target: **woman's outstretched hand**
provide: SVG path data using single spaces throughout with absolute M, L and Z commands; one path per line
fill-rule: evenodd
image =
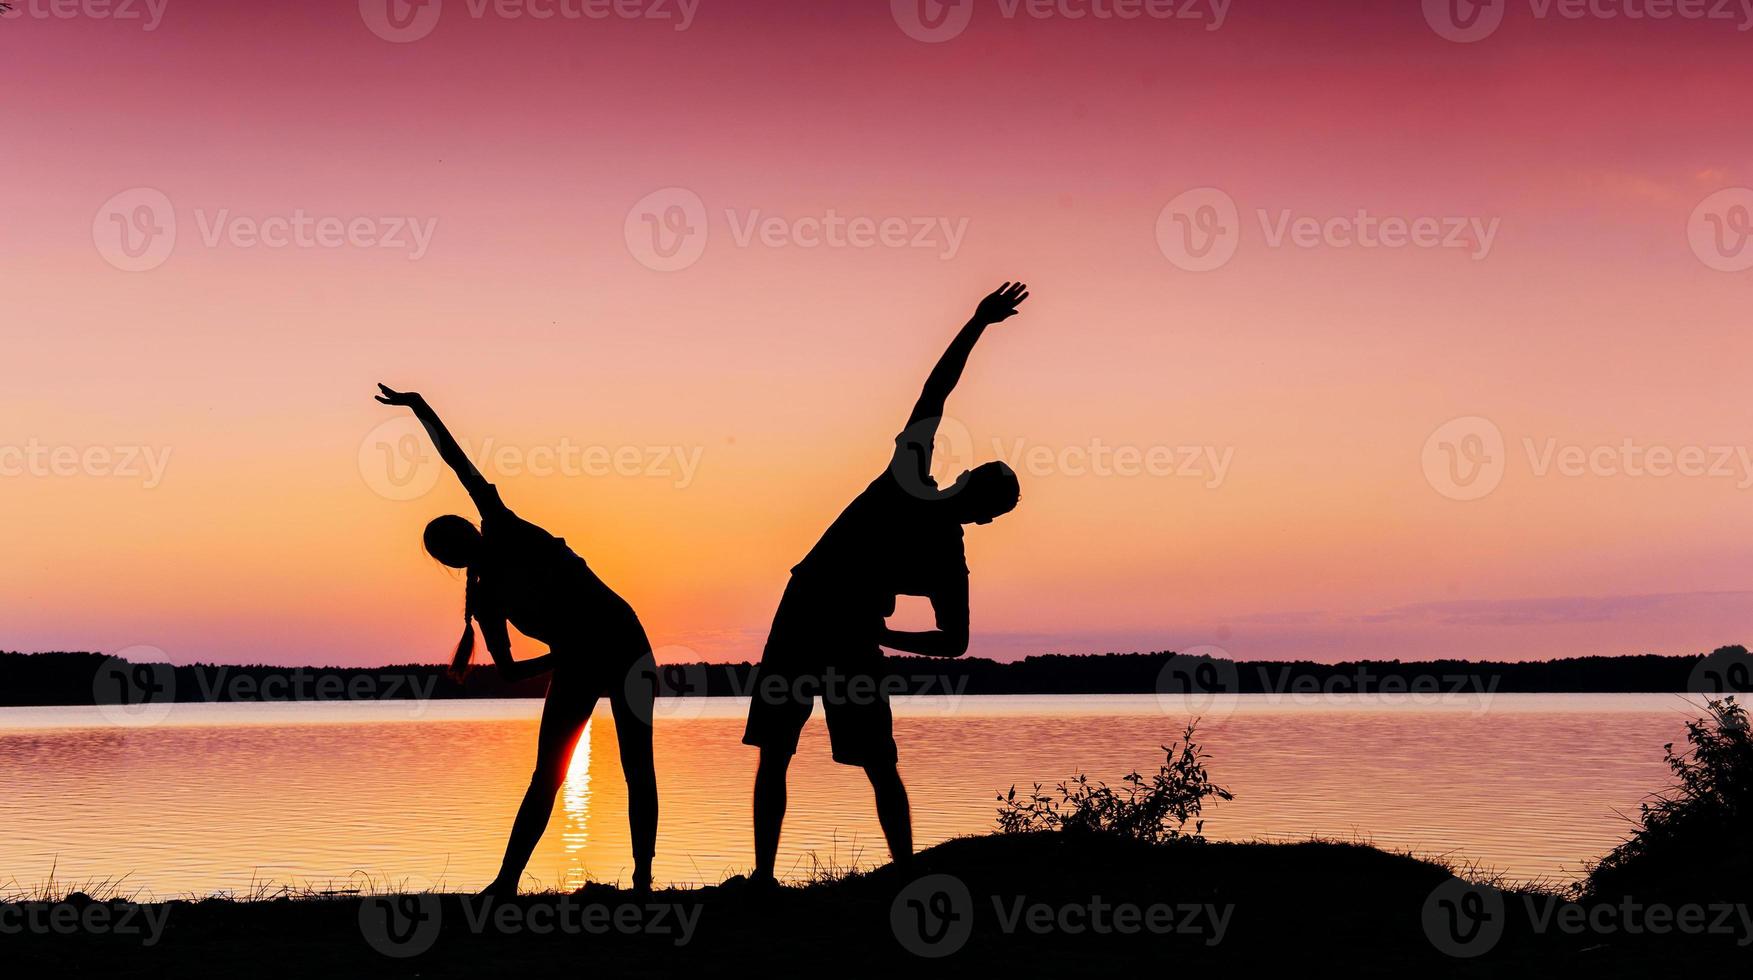
M 974 315 L 976 321 L 986 324 L 997 324 L 1018 313 L 1017 307 L 1029 296 L 1026 284 L 1006 282 L 998 289 L 981 300 Z
M 423 399 L 420 394 L 413 392 L 399 392 L 379 382 L 381 393 L 376 396 L 376 400 L 384 404 L 397 406 L 412 407 L 422 403 Z

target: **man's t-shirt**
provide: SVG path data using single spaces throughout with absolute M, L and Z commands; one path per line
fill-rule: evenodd
M 501 616 L 527 636 L 548 644 L 582 640 L 587 634 L 600 637 L 604 630 L 638 625 L 630 607 L 595 575 L 586 562 L 561 539 L 519 516 L 504 505 L 495 487 L 489 484 L 475 497 L 482 516 L 481 529 L 485 552 L 481 566 L 479 615 Z
M 961 524 L 947 513 L 929 476 L 919 475 L 909 490 L 908 446 L 903 443 L 892 466 L 870 483 L 837 518 L 803 560 L 792 569 L 792 579 L 775 620 L 772 642 L 822 644 L 875 648 L 875 633 L 894 611 L 896 595 L 936 597 L 965 593 L 968 573 Z

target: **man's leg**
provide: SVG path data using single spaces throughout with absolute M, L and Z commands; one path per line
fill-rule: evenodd
M 909 801 L 907 793 L 894 762 L 864 766 L 874 790 L 877 814 L 893 860 L 897 866 L 905 866 L 913 855 L 913 844 Z
M 787 802 L 787 771 L 793 752 L 781 747 L 763 746 L 760 751 L 760 759 L 755 780 L 753 807 L 756 860 L 753 878 L 772 880 Z

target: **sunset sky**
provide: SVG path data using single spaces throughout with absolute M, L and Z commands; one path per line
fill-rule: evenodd
M 473 511 L 423 443 L 405 459 L 406 415 L 371 400 L 376 381 L 423 392 L 466 445 L 505 451 L 482 464 L 514 509 L 566 538 L 638 610 L 666 660 L 755 658 L 791 566 L 882 464 L 928 369 L 982 294 L 1011 278 L 1033 288 L 1022 315 L 987 334 L 949 408 L 966 460 L 1011 456 L 1025 484 L 1017 513 L 968 533 L 976 655 L 1219 647 L 1240 658 L 1521 658 L 1701 650 L 1747 639 L 1753 594 L 1753 332 L 1748 331 L 1753 191 L 1753 34 L 1734 21 L 1570 18 L 1522 0 L 1482 39 L 1450 40 L 1439 3 L 1242 0 L 1174 4 L 1187 18 L 1065 16 L 1091 7 L 962 0 L 936 34 L 889 0 L 623 0 L 651 17 L 528 16 L 615 8 L 566 0 L 385 9 L 381 0 L 133 0 L 134 18 L 56 15 L 46 0 L 24 0 L 0 22 L 3 379 L 0 398 L 0 649 L 160 649 L 171 659 L 356 665 L 444 660 L 459 628 L 462 582 L 421 553 L 419 530 L 432 515 Z M 1438 229 L 1436 247 L 1356 245 L 1387 217 Z M 1234 254 L 1204 271 L 1176 236 L 1218 221 Z M 310 234 L 279 248 L 258 242 L 258 228 L 299 221 Z M 1496 488 L 1446 474 L 1485 461 Z

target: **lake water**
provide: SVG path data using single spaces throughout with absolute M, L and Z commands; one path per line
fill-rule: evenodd
M 1487 866 L 1519 879 L 1571 880 L 1625 835 L 1645 795 L 1667 785 L 1662 743 L 1683 739 L 1685 721 L 1702 713 L 1697 700 L 1675 695 L 1231 696 L 1192 704 L 1151 696 L 1027 696 L 900 699 L 895 723 L 920 846 L 993 828 L 996 793 L 1083 772 L 1113 782 L 1134 768 L 1151 773 L 1195 712 L 1213 777 L 1237 796 L 1208 810 L 1206 835 L 1226 839 L 1337 837 Z M 127 875 L 123 890 L 160 898 L 258 890 L 264 885 L 478 889 L 492 877 L 534 755 L 536 700 L 179 705 L 151 725 L 117 724 L 93 708 L 0 708 L 0 892 L 69 885 Z M 663 807 L 656 872 L 660 884 L 714 882 L 751 864 L 749 799 L 756 753 L 739 742 L 747 702 L 739 698 L 661 702 L 655 749 Z M 596 713 L 524 886 L 573 886 L 586 880 L 629 881 L 631 856 L 612 720 L 605 704 Z M 807 876 L 814 864 L 867 866 L 887 859 L 863 774 L 831 763 L 818 710 L 792 767 L 791 802 L 780 861 L 782 875 Z

